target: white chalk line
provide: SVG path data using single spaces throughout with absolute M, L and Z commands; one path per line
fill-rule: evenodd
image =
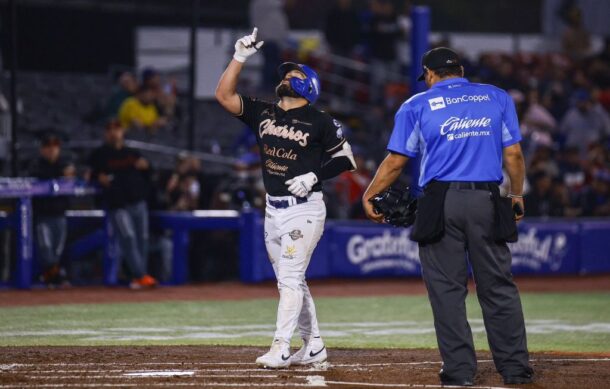
M 151 375 L 149 376 L 140 376 L 118 375 L 103 374 L 99 375 L 64 376 L 50 375 L 30 375 L 20 376 L 23 377 L 33 379 L 79 380 L 86 379 L 130 379 L 137 380 L 145 378 L 174 377 L 180 376 L 181 379 L 188 378 L 280 378 L 279 374 L 242 375 L 238 374 L 213 374 L 199 375 L 195 374 L 191 375 L 182 375 L 178 374 L 174 375 L 156 376 Z M 295 378 L 305 378 L 310 376 L 304 376 L 294 375 Z
M 190 365 L 211 366 L 229 366 L 233 365 L 254 366 L 253 362 L 145 362 L 131 363 L 123 362 L 75 363 L 15 363 L 0 365 L 0 370 L 10 370 L 21 367 L 40 366 L 52 367 L 89 366 L 128 366 L 132 367 L 139 366 L 157 365 L 161 366 L 166 365 L 181 365 L 186 367 Z M 373 363 L 367 364 L 359 363 L 329 364 L 329 367 L 367 367 L 413 365 L 439 364 L 443 361 L 416 361 L 414 362 L 401 362 Z M 610 358 L 536 358 L 529 360 L 532 362 L 610 362 Z M 490 363 L 494 360 L 488 359 L 482 359 L 477 361 L 479 363 Z M 289 369 L 292 371 L 313 371 L 309 369 Z M 86 370 L 89 371 L 110 371 L 112 370 L 99 369 L 97 370 Z M 54 370 L 51 372 L 59 372 L 59 370 Z
M 170 383 L 167 382 L 163 383 L 146 383 L 146 387 L 165 387 L 169 386 L 176 387 L 197 387 L 210 386 L 233 387 L 311 387 L 312 385 L 308 383 L 238 383 L 216 382 L 172 382 Z M 22 383 L 17 385 L 10 384 L 4 385 L 0 384 L 0 388 L 37 388 L 90 387 L 135 387 L 142 386 L 142 383 L 94 383 L 88 384 L 84 383 L 72 384 L 67 383 L 55 384 L 24 384 Z
M 415 384 L 385 383 L 372 383 L 362 382 L 340 381 L 324 381 L 328 384 L 337 385 L 346 385 L 376 387 L 394 387 L 417 388 L 461 388 L 462 386 L 445 385 L 425 384 Z M 476 389 L 513 389 L 511 388 L 499 387 L 483 386 L 469 386 L 469 388 Z
M 99 369 L 77 370 L 53 370 L 46 369 L 42 370 L 14 370 L 21 372 L 26 372 L 30 374 L 69 373 L 146 373 L 147 371 L 139 369 L 132 370 L 118 369 Z M 195 372 L 262 372 L 269 371 L 261 368 L 253 368 L 251 369 L 209 369 L 195 370 Z M 326 369 L 290 369 L 283 371 L 298 372 L 311 372 L 326 371 Z M 148 372 L 157 372 L 160 370 L 151 370 Z
M 146 383 L 148 387 L 170 386 L 179 387 L 209 386 L 224 387 L 306 387 L 336 385 L 344 385 L 376 387 L 395 387 L 418 388 L 459 388 L 459 386 L 447 386 L 428 384 L 388 384 L 359 382 L 341 381 L 324 381 L 324 383 L 320 382 L 312 383 L 238 383 L 216 382 L 208 382 L 204 383 L 198 382 L 188 383 L 182 382 L 160 383 Z M 25 384 L 13 385 L 0 385 L 0 388 L 28 388 L 32 387 L 41 388 L 70 387 L 134 387 L 143 385 L 139 383 L 114 383 L 105 384 L 101 383 L 85 384 L 84 383 L 74 384 L 63 383 L 61 384 L 35 384 L 29 385 Z M 510 389 L 512 388 L 483 386 L 471 386 L 472 389 Z
M 292 378 L 305 378 L 308 383 L 246 383 L 224 382 L 172 382 L 173 386 L 190 387 L 194 386 L 247 387 L 307 387 L 335 385 L 349 385 L 365 387 L 395 387 L 418 388 L 439 388 L 443 386 L 430 384 L 390 384 L 343 381 L 325 381 L 322 376 L 303 376 L 296 375 Z M 52 388 L 57 387 L 129 387 L 142 385 L 139 383 L 104 383 L 86 384 L 82 383 L 76 384 L 63 383 L 59 384 L 22 384 L 16 385 L 0 385 L 1 388 L 44 387 Z M 99 369 L 77 370 L 70 369 L 68 370 L 26 370 L 28 374 L 49 373 L 93 373 L 97 372 L 110 373 L 124 373 L 129 372 L 142 373 L 142 370 L 110 369 L 112 370 Z M 415 362 L 405 362 L 358 364 L 340 364 L 330 365 L 330 367 L 378 367 L 431 364 L 439 364 L 441 361 L 419 361 Z M 79 366 L 120 365 L 119 361 L 110 363 L 62 363 L 20 364 L 0 365 L 6 371 L 12 370 L 16 367 L 39 366 Z M 184 378 L 240 378 L 244 379 L 251 378 L 279 378 L 278 374 L 266 374 L 242 375 L 230 374 L 202 375 L 182 377 Z M 92 379 L 101 378 L 106 379 L 127 378 L 140 379 L 151 377 L 133 376 L 123 376 L 119 377 L 107 375 L 76 377 L 32 375 L 28 378 L 37 379 Z M 539 358 L 530 360 L 534 362 L 609 362 L 610 358 Z M 195 373 L 218 372 L 238 373 L 255 372 L 260 373 L 265 371 L 259 368 L 255 369 L 213 369 L 194 370 Z M 211 366 L 224 365 L 253 365 L 251 363 L 207 362 L 198 364 Z M 138 365 L 172 365 L 179 364 L 185 365 L 189 363 L 157 362 L 155 363 L 142 363 Z M 310 369 L 289 369 L 284 372 L 312 372 L 317 371 Z M 473 389 L 509 389 L 501 387 L 474 386 Z M 149 382 L 145 385 L 154 387 L 167 385 L 167 383 L 159 383 Z M 480 363 L 492 362 L 492 360 L 479 360 Z M 20 368 L 14 370 L 24 372 Z M 148 372 L 159 372 L 156 370 Z
M 96 363 L 92 362 L 60 363 L 13 363 L 4 365 L 0 365 L 0 370 L 10 370 L 21 367 L 40 366 L 45 366 L 49 367 L 56 366 L 60 367 L 81 366 L 148 366 L 181 365 L 185 367 L 191 365 L 208 366 L 254 366 L 253 362 L 143 362 L 139 363 L 119 362 L 102 362 Z M 396 362 L 374 363 L 330 363 L 328 367 L 373 367 L 396 366 L 423 365 L 430 365 L 443 363 L 440 361 L 419 361 L 415 362 Z M 610 362 L 610 358 L 532 358 L 529 362 Z M 126 370 L 89 369 L 91 370 L 68 370 L 75 372 L 95 371 L 103 372 L 124 371 Z M 488 359 L 479 359 L 477 363 L 490 363 L 494 360 Z M 314 369 L 292 369 L 291 367 L 290 371 L 317 371 Z M 47 372 L 60 372 L 63 370 L 50 370 Z M 248 369 L 251 370 L 261 370 L 259 369 Z M 39 372 L 44 370 L 35 370 Z M 209 371 L 211 369 L 203 369 Z
M 195 373 L 195 371 L 186 371 L 168 370 L 164 370 L 160 371 L 156 370 L 154 371 L 141 371 L 129 373 L 123 373 L 123 376 L 130 377 L 139 377 L 143 378 L 152 377 L 166 377 L 187 376 L 193 376 Z

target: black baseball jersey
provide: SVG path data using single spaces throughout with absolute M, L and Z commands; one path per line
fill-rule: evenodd
M 236 116 L 250 127 L 255 133 L 260 150 L 264 184 L 267 193 L 273 196 L 282 196 L 291 195 L 286 186 L 285 181 L 299 175 L 314 172 L 320 178 L 319 172 L 325 159 L 325 153 L 332 153 L 338 150 L 345 141 L 340 123 L 325 112 L 320 111 L 309 104 L 301 107 L 285 111 L 276 104 L 242 96 L 242 113 Z M 311 191 L 321 191 L 321 179 Z

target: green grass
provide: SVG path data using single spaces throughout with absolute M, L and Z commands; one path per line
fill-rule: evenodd
M 277 302 L 274 298 L 244 301 L 217 301 L 120 304 L 84 304 L 7 308 L 0 308 L 0 346 L 65 345 L 160 345 L 185 344 L 268 345 L 271 339 Z M 361 298 L 317 298 L 316 302 L 323 335 L 329 347 L 369 347 L 432 348 L 436 347 L 429 304 L 425 296 L 394 296 Z M 554 293 L 550 294 L 523 294 L 522 297 L 528 330 L 528 343 L 532 351 L 543 350 L 592 352 L 610 352 L 610 293 Z M 480 309 L 475 297 L 468 299 L 468 312 L 478 349 L 488 349 L 482 326 Z

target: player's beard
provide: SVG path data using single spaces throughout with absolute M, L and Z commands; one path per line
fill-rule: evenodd
M 297 94 L 291 86 L 292 85 L 288 84 L 280 83 L 276 88 L 276 94 L 278 98 L 287 97 L 297 98 L 302 96 Z

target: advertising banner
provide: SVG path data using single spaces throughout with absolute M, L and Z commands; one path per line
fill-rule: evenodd
M 358 224 L 360 225 L 336 224 L 332 230 L 331 255 L 329 259 L 331 272 L 333 276 L 348 277 L 408 276 L 420 276 L 420 267 L 417 244 L 409 239 L 409 229 L 401 229 L 385 226 Z
M 513 274 L 561 274 L 578 273 L 580 265 L 580 227 L 578 223 L 560 222 L 521 222 L 519 226 L 519 241 L 509 244 L 513 260 Z
M 603 221 L 589 221 L 581 222 L 580 260 L 581 259 L 580 273 L 593 273 L 610 272 L 610 219 Z

